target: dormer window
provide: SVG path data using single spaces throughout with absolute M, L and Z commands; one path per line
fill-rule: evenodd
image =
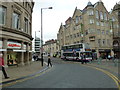
M 76 25 L 79 21 L 79 18 L 80 17 L 76 16 Z
M 94 15 L 94 14 L 93 10 L 89 10 L 88 13 L 88 15 Z

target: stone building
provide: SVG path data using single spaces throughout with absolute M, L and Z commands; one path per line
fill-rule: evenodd
M 110 18 L 109 20 L 110 15 L 106 8 L 105 9 L 104 3 L 100 0 L 99 1 L 94 4 L 93 4 L 90 2 L 88 2 L 87 6 L 82 10 L 81 10 L 76 7 L 72 17 L 70 17 L 65 21 L 65 25 L 61 25 L 58 32 L 57 36 L 59 43 L 60 48 L 64 45 L 74 44 L 81 43 L 85 43 L 89 44 L 93 52 L 97 52 L 97 55 L 98 57 L 100 53 L 104 59 L 105 58 L 110 54 L 111 54 L 113 47 L 112 45 L 113 41 L 113 37 L 112 32 L 110 28 L 111 27 L 110 22 Z
M 43 46 L 44 55 L 48 55 L 49 53 L 52 57 L 54 55 L 58 55 L 59 53 L 59 48 L 57 40 L 51 39 L 53 40 L 50 40 L 46 41 L 44 45 Z
M 0 51 L 3 52 L 4 59 L 5 61 L 5 65 L 6 65 L 10 66 L 15 64 L 22 65 L 29 64 L 32 59 L 31 50 L 32 52 L 32 39 L 33 41 L 32 34 L 32 11 L 33 13 L 34 2 L 31 0 L 28 1 L 30 2 L 0 2 Z
M 117 4 L 116 2 L 116 4 L 113 8 L 110 14 L 111 24 L 111 28 L 113 32 L 113 50 L 115 54 L 116 54 L 119 59 L 120 57 L 120 3 Z

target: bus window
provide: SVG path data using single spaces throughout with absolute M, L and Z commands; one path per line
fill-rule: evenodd
M 76 53 L 76 56 L 79 57 L 79 53 Z

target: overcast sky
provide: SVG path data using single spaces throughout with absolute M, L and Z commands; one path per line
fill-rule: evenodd
M 86 6 L 88 2 L 89 1 L 91 1 L 92 4 L 94 4 L 98 1 L 100 0 L 32 0 L 35 2 L 35 3 L 33 11 L 33 15 L 32 19 L 33 21 L 32 28 L 33 32 L 32 33 L 33 37 L 35 37 L 35 31 L 37 31 L 37 32 L 36 36 L 37 34 L 37 37 L 40 37 L 40 32 L 38 32 L 39 31 L 41 30 L 41 8 L 53 7 L 53 9 L 44 9 L 43 12 L 43 38 L 44 42 L 51 39 L 55 39 L 57 38 L 57 34 L 60 26 L 62 22 L 64 25 L 65 23 L 65 22 L 70 16 L 71 18 L 73 14 L 76 7 L 79 9 L 83 10 Z M 103 2 L 105 6 L 108 11 L 112 11 L 111 10 L 115 4 L 119 2 L 119 0 L 102 0 L 102 2 Z

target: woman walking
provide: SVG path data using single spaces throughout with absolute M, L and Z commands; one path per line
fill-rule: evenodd
M 4 62 L 3 55 L 4 54 L 0 53 L 0 71 L 2 69 L 3 74 L 6 80 L 7 79 L 10 77 L 8 77 L 4 67 Z

